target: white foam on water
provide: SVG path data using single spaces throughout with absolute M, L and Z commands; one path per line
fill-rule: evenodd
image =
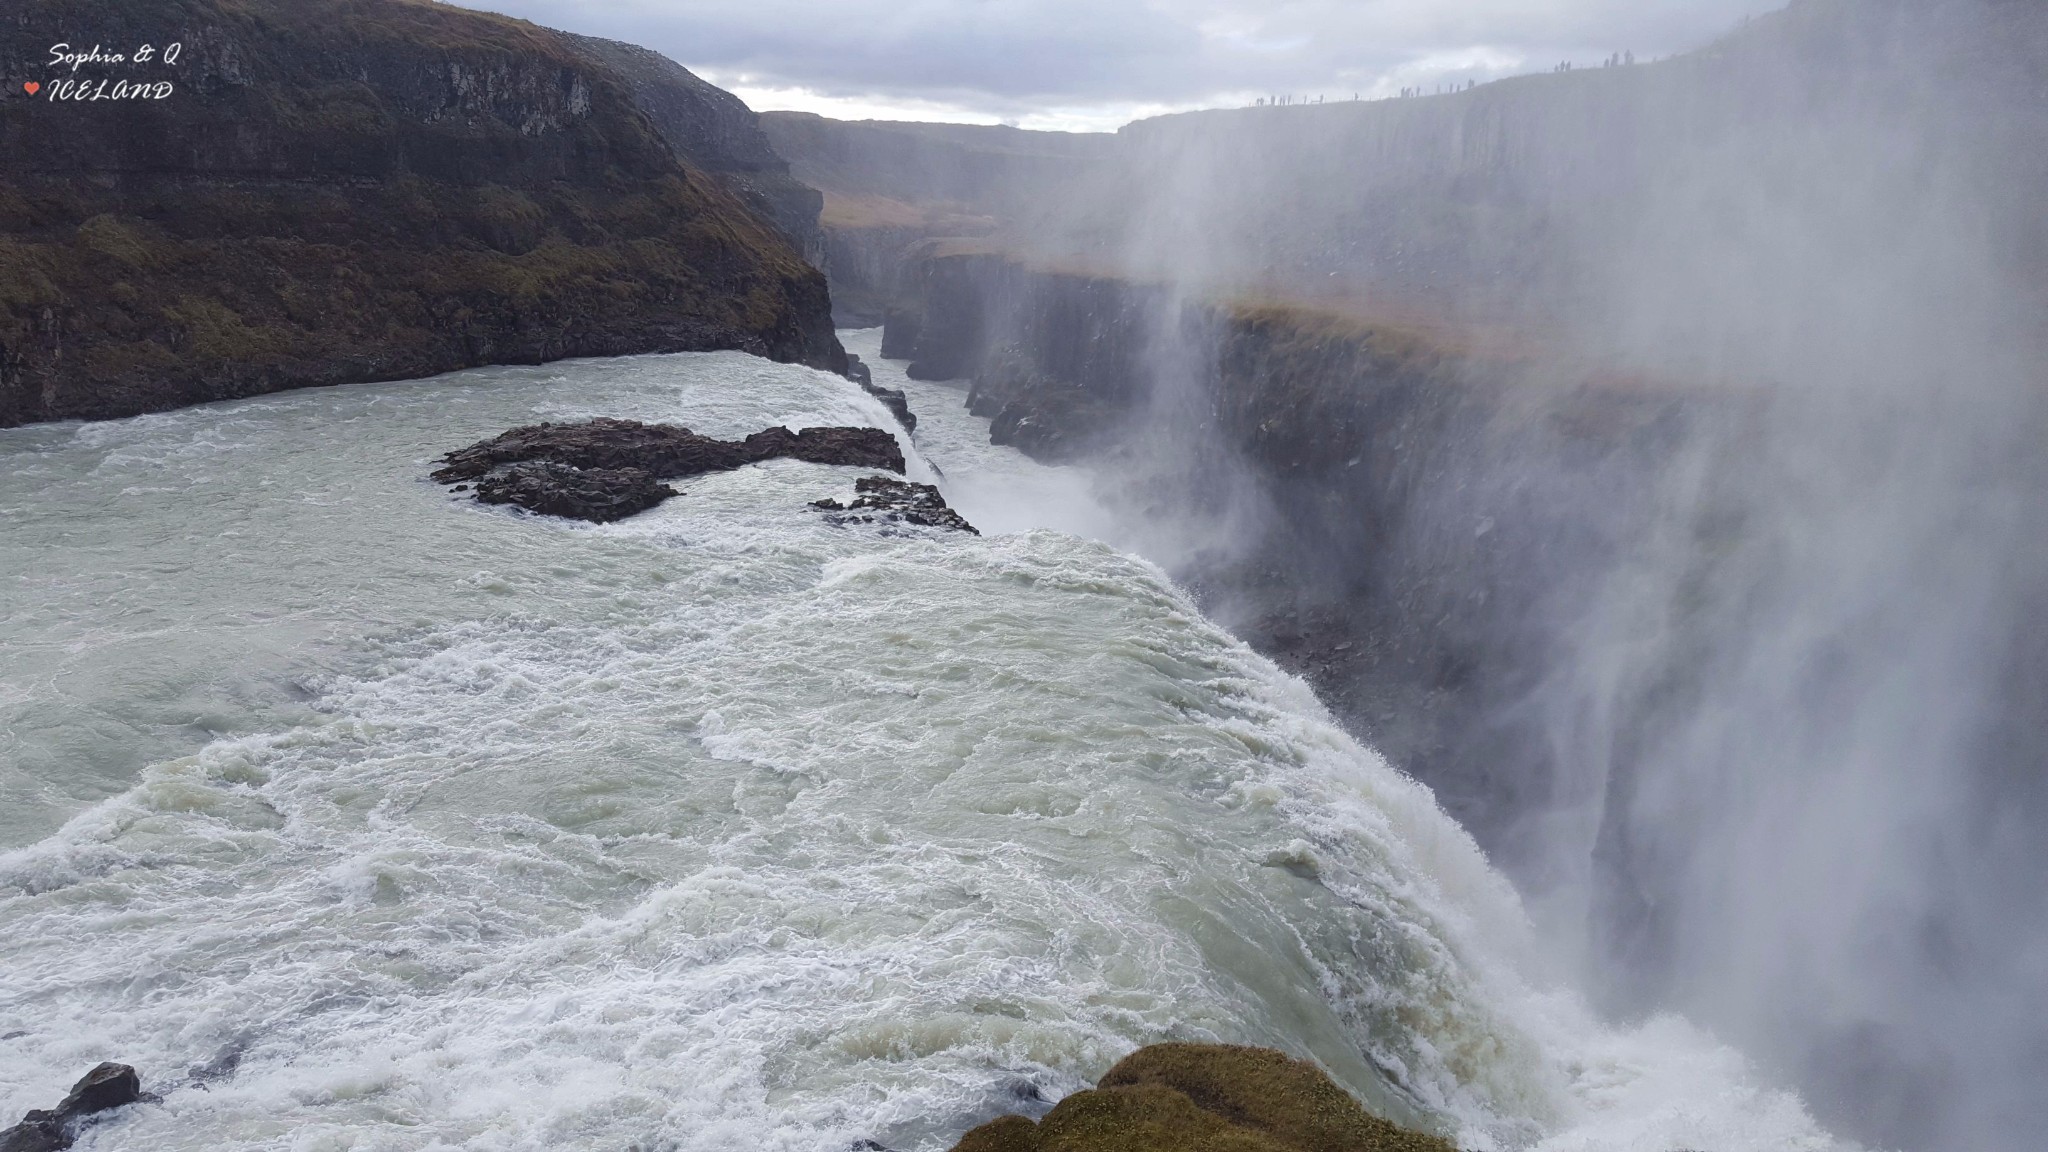
M 134 1062 L 162 1098 L 86 1135 L 84 1149 L 843 1149 L 865 1138 L 905 1151 L 945 1149 L 971 1123 L 1079 1090 L 1132 1048 L 1169 1037 L 1267 1044 L 1314 1057 L 1378 1111 L 1456 1133 L 1467 1148 L 1739 1152 L 1831 1148 L 1791 1098 L 1759 1088 L 1739 1058 L 1675 1020 L 1615 1033 L 1521 965 L 1532 951 L 1516 896 L 1427 792 L 1336 728 L 1309 690 L 1211 624 L 1156 567 L 1088 539 L 1044 529 L 976 538 L 931 530 L 831 524 L 806 506 L 864 473 L 785 461 L 684 481 L 686 495 L 618 526 L 571 525 L 453 501 L 419 479 L 435 453 L 535 418 L 666 418 L 729 437 L 773 423 L 886 423 L 882 409 L 843 380 L 723 353 L 490 370 L 422 382 L 300 393 L 107 425 L 0 435 L 0 453 L 35 451 L 45 502 L 0 490 L 0 507 L 37 507 L 17 526 L 47 545 L 39 605 L 8 640 L 53 646 L 153 607 L 159 619 L 132 653 L 238 659 L 311 699 L 243 708 L 208 739 L 142 766 L 123 789 L 0 858 L 1 1109 L 47 1106 L 96 1060 Z M 198 507 L 161 495 L 143 526 L 105 527 L 106 500 L 155 470 L 171 488 L 219 462 L 188 446 L 231 442 L 245 483 Z M 42 678 L 4 672 L 0 696 L 14 722 L 52 704 Z M 977 474 L 937 436 L 923 443 L 953 489 Z M 151 597 L 78 593 L 153 569 Z M 101 535 L 90 551 L 59 546 L 67 513 Z M 1085 514 L 1085 489 L 1058 475 L 1059 512 Z M 248 540 L 233 564 L 208 561 L 223 530 Z M 231 644 L 213 634 L 224 611 L 252 618 Z M 309 627 L 331 638 L 319 661 L 300 659 Z

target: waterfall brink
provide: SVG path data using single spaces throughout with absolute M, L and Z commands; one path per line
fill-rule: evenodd
M 1061 490 L 1065 474 L 985 444 L 986 426 L 888 363 L 876 369 L 922 411 L 909 466 L 1003 535 L 836 523 L 808 505 L 848 490 L 862 471 L 780 460 L 695 478 L 657 510 L 593 527 L 476 506 L 422 479 L 437 453 L 508 426 L 602 416 L 685 423 L 719 438 L 766 426 L 894 425 L 879 403 L 845 379 L 725 353 L 582 362 L 278 396 L 120 422 L 5 432 L 5 531 L 40 558 L 29 611 L 10 616 L 4 702 L 18 748 L 6 786 L 44 804 L 13 809 L 0 890 L 15 986 L 0 1074 L 10 1108 L 37 1104 L 102 1056 L 135 1064 L 164 1102 L 130 1107 L 94 1135 L 100 1146 L 260 1148 L 286 1128 L 350 1139 L 528 1147 L 829 1148 L 864 1140 L 933 1152 L 979 1121 L 1076 1090 L 1142 1043 L 1177 1038 L 1271 1045 L 1314 1058 L 1377 1112 L 1480 1148 L 1830 1148 L 1790 1096 L 1759 1088 L 1738 1058 L 1673 1018 L 1611 1032 L 1537 970 L 1517 897 L 1427 791 L 1336 727 L 1310 690 L 1206 620 L 1157 567 L 1080 536 L 1003 521 L 1005 493 Z M 108 716 L 82 743 L 22 716 Z M 218 701 L 194 726 L 188 700 Z

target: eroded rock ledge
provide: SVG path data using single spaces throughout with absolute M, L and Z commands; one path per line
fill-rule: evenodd
M 1162 1044 L 1140 1050 L 1113 1067 L 1094 1089 L 1066 1097 L 1037 1124 L 1022 1116 L 1007 1116 L 968 1132 L 953 1152 L 1187 1152 L 1192 1149 L 1237 1152 L 1457 1152 L 1452 1145 L 1436 1137 L 1403 1129 L 1368 1112 L 1315 1065 L 1266 1049 L 1194 1044 Z
M 770 428 L 737 442 L 714 439 L 680 426 L 600 417 L 580 424 L 540 424 L 521 427 L 445 455 L 431 478 L 465 492 L 473 485 L 478 502 L 515 505 L 538 513 L 608 523 L 654 507 L 680 493 L 660 481 L 733 469 L 775 458 L 905 472 L 905 460 L 892 433 L 866 427 Z M 905 497 L 904 509 L 933 517 L 930 502 L 957 520 L 933 488 L 927 496 Z
M 848 364 L 847 377 L 871 396 L 879 400 L 897 419 L 907 431 L 914 432 L 917 426 L 917 417 L 908 405 L 904 390 L 883 388 L 874 383 L 871 369 L 856 355 L 848 354 Z

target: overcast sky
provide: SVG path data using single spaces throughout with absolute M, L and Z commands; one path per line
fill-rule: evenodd
M 1620 50 L 1648 58 L 1696 48 L 1782 0 L 463 0 L 547 25 L 637 43 L 659 50 L 762 110 L 794 108 L 845 118 L 947 120 L 1072 130 L 1108 130 L 1137 117 L 1190 108 L 1242 105 L 1272 94 L 1338 99 L 1392 95 L 1404 88 L 1545 71 L 1564 59 L 1587 67 Z

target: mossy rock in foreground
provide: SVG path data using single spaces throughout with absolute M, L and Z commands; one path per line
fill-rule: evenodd
M 1111 1069 L 1094 1089 L 1065 1098 L 1037 1124 L 1019 1116 L 1004 1117 L 968 1132 L 953 1152 L 1457 1152 L 1453 1146 L 1436 1137 L 1405 1130 L 1368 1113 L 1316 1065 L 1268 1049 L 1192 1044 L 1165 1044 L 1141 1049 Z

